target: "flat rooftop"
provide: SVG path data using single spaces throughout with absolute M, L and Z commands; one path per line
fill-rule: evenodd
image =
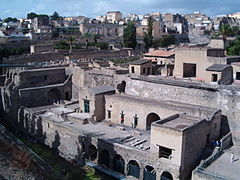
M 41 117 L 43 117 L 42 120 L 49 120 L 62 126 L 72 130 L 76 132 L 76 131 L 82 134 L 88 134 L 94 137 L 102 139 L 111 143 L 117 143 L 129 147 L 127 148 L 132 148 L 148 152 L 150 149 L 150 132 L 138 129 L 123 125 L 111 123 L 111 126 L 109 126 L 107 121 L 97 122 L 93 122 L 95 123 L 90 122 L 87 124 L 83 124 L 69 121 L 65 121 L 59 114 L 59 109 L 61 113 L 64 108 L 62 107 L 52 106 L 52 108 L 48 108 L 51 106 L 43 106 L 45 107 L 33 108 L 29 108 L 30 111 L 37 113 Z M 80 114 L 73 112 L 68 114 L 69 115 L 79 119 L 86 118 L 90 118 L 85 113 Z M 70 109 L 65 108 L 64 112 L 68 113 Z
M 240 153 L 239 149 L 240 149 L 239 145 L 235 145 L 230 149 L 229 149 L 223 154 L 219 157 L 211 164 L 203 170 L 206 171 L 208 173 L 222 177 L 229 180 L 239 180 L 240 178 Z M 231 153 L 234 153 L 234 158 L 233 162 L 231 162 Z M 234 150 L 236 149 L 237 151 Z
M 186 128 L 187 127 L 191 126 L 195 124 L 201 120 L 199 117 L 199 119 L 190 117 L 185 117 L 181 116 L 183 117 L 179 116 L 181 117 L 177 117 L 173 119 L 162 124 L 160 125 L 164 127 L 169 127 L 181 130 Z M 164 121 L 163 119 L 162 121 Z

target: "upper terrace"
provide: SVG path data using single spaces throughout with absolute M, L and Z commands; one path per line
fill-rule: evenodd
M 193 117 L 187 116 L 183 114 L 179 114 L 172 116 L 163 120 L 158 121 L 152 124 L 155 125 L 160 125 L 160 126 L 172 129 L 176 129 L 182 131 L 196 124 L 203 119 L 197 117 Z

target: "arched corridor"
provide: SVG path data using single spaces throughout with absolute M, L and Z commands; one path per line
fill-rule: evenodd
M 164 171 L 161 176 L 160 180 L 173 180 L 173 179 L 172 175 L 168 172 Z
M 143 180 L 156 180 L 156 173 L 155 169 L 151 166 L 147 165 L 146 167 L 145 165 L 144 172 L 144 176 Z
M 148 114 L 148 115 L 146 119 L 146 130 L 150 130 L 151 128 L 151 124 L 156 121 L 160 120 L 160 117 L 155 113 L 152 113 Z
M 97 149 L 94 145 L 90 145 L 88 149 L 88 156 L 91 161 L 92 161 L 96 160 L 97 156 Z
M 139 178 L 140 176 L 140 168 L 138 163 L 134 160 L 130 160 L 128 164 L 128 175 L 131 176 L 136 177 L 134 178 Z
M 98 162 L 100 165 L 103 165 L 107 167 L 110 167 L 110 156 L 108 151 L 107 150 L 103 150 L 99 153 L 99 157 Z
M 118 172 L 124 174 L 125 164 L 124 160 L 121 155 L 118 155 L 117 153 L 113 159 L 113 170 Z

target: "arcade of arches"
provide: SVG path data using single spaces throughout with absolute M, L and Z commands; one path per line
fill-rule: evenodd
M 89 145 L 87 153 L 88 159 L 92 161 L 96 161 L 98 157 L 98 163 L 104 167 L 109 168 L 117 172 L 125 175 L 134 177 L 138 179 L 141 177 L 141 168 L 139 164 L 136 160 L 131 160 L 127 163 L 125 162 L 123 158 L 120 154 L 116 154 L 115 156 L 111 156 L 111 154 L 108 150 L 104 149 L 99 152 L 97 148 L 93 145 Z M 142 176 L 144 180 L 156 180 L 156 172 L 153 166 L 148 165 L 144 167 Z M 173 180 L 173 176 L 169 172 L 165 171 L 161 174 L 160 180 Z M 126 173 L 125 170 L 125 165 L 126 167 Z

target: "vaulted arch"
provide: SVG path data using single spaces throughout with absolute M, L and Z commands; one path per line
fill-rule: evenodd
M 158 114 L 154 113 L 150 113 L 150 115 L 149 113 L 146 119 L 146 130 L 150 130 L 151 128 L 151 124 L 156 121 L 160 120 L 160 118 Z

